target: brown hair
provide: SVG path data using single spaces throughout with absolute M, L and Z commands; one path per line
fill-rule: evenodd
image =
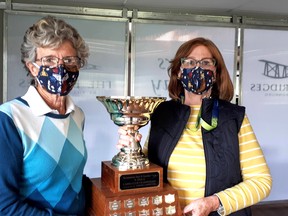
M 231 101 L 234 95 L 234 87 L 225 64 L 223 57 L 216 45 L 210 40 L 202 37 L 198 37 L 190 40 L 182 44 L 178 49 L 176 53 L 174 58 L 170 61 L 170 65 L 168 69 L 168 73 L 170 77 L 170 79 L 168 87 L 169 95 L 171 98 L 176 100 L 179 99 L 181 94 L 184 94 L 184 89 L 181 82 L 178 78 L 178 74 L 180 69 L 181 64 L 180 60 L 184 57 L 188 57 L 188 56 L 192 51 L 195 47 L 202 45 L 208 48 L 212 55 L 212 56 L 216 61 L 216 81 L 213 85 L 211 95 L 212 98 L 217 98 L 222 99 L 227 101 Z

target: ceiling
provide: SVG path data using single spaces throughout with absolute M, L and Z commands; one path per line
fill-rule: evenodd
M 140 11 L 154 11 L 161 12 L 163 11 L 200 14 L 213 15 L 234 15 L 259 16 L 257 15 L 266 16 L 288 16 L 288 0 L 80 0 L 59 0 L 54 2 L 60 2 L 65 4 L 78 5 L 90 7 L 95 7 L 117 9 L 123 8 L 132 9 L 137 9 Z M 49 4 L 54 1 L 49 0 Z

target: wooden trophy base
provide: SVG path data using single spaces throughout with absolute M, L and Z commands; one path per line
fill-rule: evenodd
M 168 184 L 163 184 L 162 169 L 160 166 L 150 163 L 150 166 L 144 169 L 140 169 L 124 171 L 119 171 L 108 161 L 102 163 L 102 177 L 91 179 L 92 184 L 91 199 L 91 206 L 89 210 L 89 216 L 150 216 L 155 215 L 159 216 L 164 215 L 173 215 L 175 216 L 180 215 L 179 210 L 179 205 L 177 191 Z

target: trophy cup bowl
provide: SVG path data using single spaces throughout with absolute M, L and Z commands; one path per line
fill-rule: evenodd
M 135 139 L 139 129 L 144 126 L 148 124 L 151 115 L 154 111 L 157 106 L 167 98 L 163 97 L 153 97 L 131 96 L 97 96 L 96 98 L 104 105 L 107 111 L 110 115 L 112 121 L 118 126 L 126 126 L 128 134 L 131 138 L 130 142 L 131 144 L 130 146 L 122 147 L 119 153 L 112 158 L 112 164 L 120 170 L 123 171 L 127 170 L 140 169 L 149 166 L 149 161 L 142 151 L 141 143 Z
M 149 161 L 143 153 L 140 143 L 135 138 L 140 128 L 148 124 L 151 116 L 157 106 L 167 99 L 162 97 L 113 96 L 110 97 L 102 96 L 95 97 L 103 104 L 110 115 L 112 121 L 118 126 L 124 126 L 131 138 L 129 145 L 121 148 L 120 152 L 115 155 L 110 161 L 101 161 L 101 178 L 95 178 L 91 180 L 92 182 L 91 192 L 92 196 L 91 201 L 90 216 L 115 215 L 113 216 L 122 215 L 180 215 L 177 190 L 163 181 L 163 167 Z

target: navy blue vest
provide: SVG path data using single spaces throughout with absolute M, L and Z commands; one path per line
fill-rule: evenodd
M 206 173 L 205 196 L 209 196 L 240 183 L 242 179 L 240 167 L 238 134 L 245 114 L 245 108 L 219 99 L 219 117 L 217 126 L 214 130 L 208 131 L 201 127 L 206 164 Z M 167 183 L 167 168 L 170 156 L 176 145 L 188 120 L 190 113 L 190 107 L 179 102 L 171 100 L 162 103 L 157 107 L 151 118 L 151 128 L 148 145 L 148 157 L 150 161 L 163 167 L 163 178 Z M 202 117 L 207 123 L 211 123 L 212 110 L 213 106 L 213 99 L 204 99 L 201 106 Z M 247 216 L 251 215 L 250 207 L 231 214 L 234 216 Z M 212 212 L 209 216 L 219 215 L 216 212 Z

